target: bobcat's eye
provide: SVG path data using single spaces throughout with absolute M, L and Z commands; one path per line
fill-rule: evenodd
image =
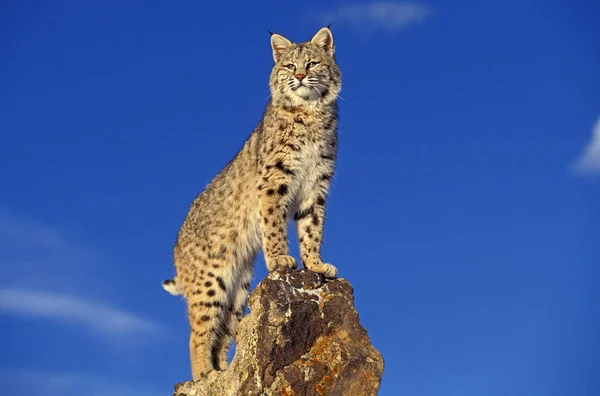
M 316 67 L 319 63 L 319 62 L 312 61 L 308 63 L 307 64 L 307 68 L 312 68 Z
M 295 67 L 296 68 L 294 64 L 289 64 L 285 65 L 285 68 L 292 72 L 295 71 Z

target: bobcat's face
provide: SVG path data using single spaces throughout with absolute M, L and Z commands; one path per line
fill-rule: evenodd
M 341 74 L 334 57 L 333 50 L 333 39 L 328 28 L 322 28 L 310 42 L 295 44 L 279 35 L 273 35 L 271 39 L 275 61 L 275 65 L 271 74 L 270 85 L 274 100 L 289 102 L 294 105 L 301 105 L 306 102 L 321 103 L 327 104 L 336 99 L 341 87 Z

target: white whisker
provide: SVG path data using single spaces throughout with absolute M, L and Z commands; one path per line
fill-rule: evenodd
M 315 84 L 315 87 L 318 86 L 319 86 L 326 89 L 326 90 L 329 89 L 327 86 L 321 83 Z M 339 94 L 336 96 L 342 100 L 347 102 L 347 100 L 340 95 Z
M 269 99 L 271 98 L 272 94 L 273 93 L 269 93 L 269 94 L 261 103 L 261 104 L 265 102 Z
M 317 85 L 314 86 L 315 89 L 318 93 L 321 99 L 323 98 L 322 93 L 319 89 Z

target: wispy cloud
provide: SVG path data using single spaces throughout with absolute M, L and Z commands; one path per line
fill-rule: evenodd
M 49 248 L 58 247 L 63 248 L 68 245 L 61 235 L 55 230 L 50 227 L 28 220 L 12 214 L 6 209 L 0 208 L 0 241 L 4 243 L 17 244 L 21 247 L 31 247 L 32 244 L 40 247 Z
M 86 247 L 84 243 L 59 229 L 15 214 L 0 207 L 0 315 L 12 315 L 23 316 L 70 325 L 66 330 L 77 332 L 82 330 L 90 334 L 99 336 L 101 340 L 115 346 L 134 345 L 147 338 L 142 336 L 156 335 L 165 330 L 164 326 L 120 307 L 114 303 L 118 287 L 104 284 L 102 280 L 111 269 L 117 267 L 97 253 Z
M 370 3 L 360 3 L 344 5 L 335 10 L 324 14 L 322 20 L 325 23 L 345 24 L 367 30 L 384 30 L 394 32 L 404 30 L 410 26 L 423 21 L 431 15 L 431 8 L 425 4 L 413 2 L 402 2 L 378 1 Z
M 20 289 L 0 289 L 0 312 L 58 321 L 82 326 L 89 331 L 105 337 L 125 337 L 154 332 L 161 328 L 158 324 L 125 311 L 92 301 L 88 301 L 73 295 L 42 292 L 34 290 Z
M 158 396 L 165 393 L 158 390 L 142 386 L 136 386 L 116 381 L 112 378 L 107 378 L 92 374 L 64 372 L 54 372 L 35 370 L 8 370 L 0 374 L 0 387 L 5 394 L 15 394 L 20 393 L 53 396 L 76 396 L 80 395 L 101 396 Z
M 65 288 L 76 289 L 81 286 L 81 278 L 88 277 L 94 271 L 99 272 L 98 268 L 105 267 L 102 259 L 98 253 L 90 251 L 84 247 L 85 244 L 55 227 L 41 223 L 19 215 L 0 207 L 0 273 L 0 286 L 5 285 L 25 284 L 30 287 L 52 285 L 61 290 Z
M 21 393 L 54 396 L 72 396 L 84 394 L 91 396 L 156 396 L 167 393 L 170 387 L 159 389 L 152 385 L 153 379 L 146 380 L 138 387 L 133 378 L 142 378 L 150 369 L 149 356 L 161 356 L 160 346 L 171 329 L 154 319 L 148 301 L 131 292 L 137 286 L 128 284 L 132 280 L 123 274 L 122 264 L 96 248 L 81 230 L 47 224 L 0 207 L 0 320 L 21 319 L 19 327 L 28 327 L 27 333 L 55 329 L 57 337 L 40 337 L 32 346 L 30 337 L 15 331 L 8 331 L 5 341 L 12 345 L 0 360 L 14 368 L 15 356 L 30 349 L 45 350 L 51 342 L 50 349 L 64 351 L 73 364 L 73 371 L 64 372 L 66 359 L 46 354 L 38 354 L 33 368 L 27 367 L 20 369 L 0 371 L 0 389 L 3 394 Z M 80 360 L 84 360 L 92 373 L 80 373 Z
M 574 170 L 579 173 L 583 173 L 587 174 L 594 173 L 600 173 L 600 117 L 593 128 L 591 139 L 585 147 L 580 157 L 576 161 L 574 165 Z

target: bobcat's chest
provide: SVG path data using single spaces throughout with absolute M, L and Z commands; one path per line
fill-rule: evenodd
M 315 142 L 307 142 L 299 153 L 296 159 L 297 179 L 300 188 L 310 186 L 312 180 L 316 180 L 318 168 L 320 167 L 322 160 L 320 146 Z
M 298 208 L 299 203 L 304 201 L 309 197 L 316 187 L 318 179 L 322 172 L 323 163 L 321 146 L 319 142 L 307 141 L 302 147 L 300 151 L 294 156 L 294 174 L 292 177 L 292 186 L 291 190 L 293 195 L 293 203 L 292 208 Z

